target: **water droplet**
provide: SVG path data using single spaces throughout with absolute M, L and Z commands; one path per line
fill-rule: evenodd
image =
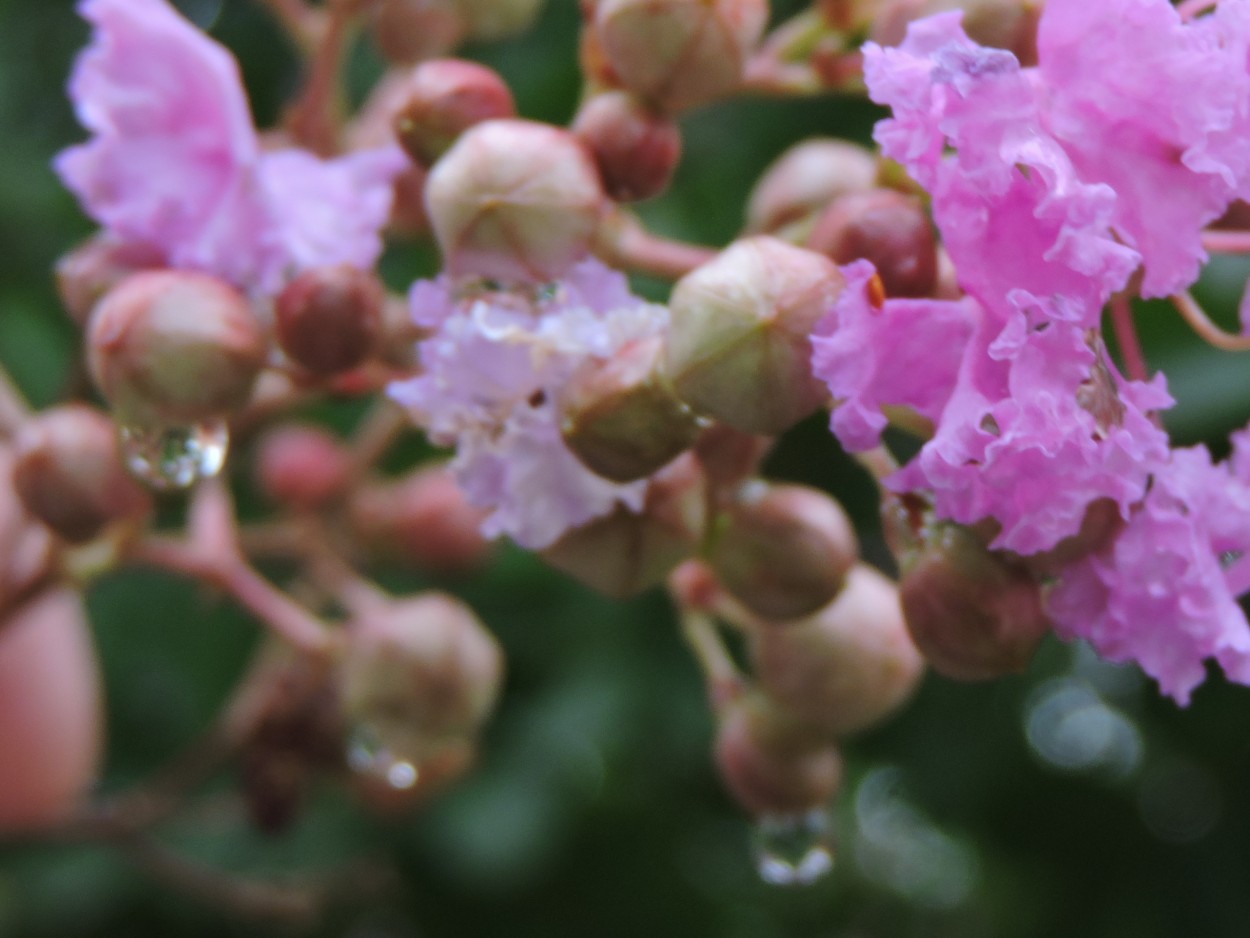
M 418 766 L 411 761 L 393 752 L 385 743 L 379 730 L 370 724 L 358 724 L 349 736 L 347 754 L 347 761 L 350 768 L 357 773 L 366 774 L 385 780 L 386 784 L 398 791 L 405 791 L 415 788 L 420 776 Z
M 810 885 L 832 871 L 834 852 L 830 812 L 822 807 L 802 814 L 790 815 L 765 815 L 756 822 L 753 833 L 756 868 L 761 878 L 770 885 L 793 886 Z
M 122 452 L 128 467 L 133 474 L 152 488 L 161 491 L 184 489 L 203 479 L 215 476 L 223 466 L 228 449 L 229 435 L 226 423 L 220 419 L 187 426 L 163 427 L 122 426 L 119 430 Z

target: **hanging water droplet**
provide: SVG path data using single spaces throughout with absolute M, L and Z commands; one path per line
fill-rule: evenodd
M 830 812 L 823 807 L 802 814 L 788 815 L 766 815 L 757 820 L 753 833 L 753 846 L 757 872 L 767 884 L 784 886 L 800 886 L 814 883 L 832 870 L 834 853 Z
M 153 489 L 163 491 L 187 488 L 201 480 L 215 476 L 223 467 L 229 444 L 229 430 L 224 420 L 211 420 L 188 426 L 164 427 L 122 426 L 119 431 L 122 453 L 130 472 Z
M 382 780 L 389 786 L 398 791 L 414 789 L 420 777 L 418 766 L 414 762 L 396 754 L 385 743 L 380 732 L 373 724 L 363 723 L 355 726 L 348 739 L 347 760 L 349 767 L 357 773 L 369 775 Z

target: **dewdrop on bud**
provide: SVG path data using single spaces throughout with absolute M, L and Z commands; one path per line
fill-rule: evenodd
M 724 587 L 751 611 L 769 620 L 791 620 L 817 611 L 834 599 L 859 556 L 853 525 L 839 504 L 823 491 L 799 485 L 774 485 L 758 480 L 744 484 L 733 501 L 726 507 L 722 526 L 708 560 Z
M 266 433 L 259 442 L 256 460 L 256 475 L 258 487 L 271 500 L 298 510 L 311 511 L 322 507 L 338 498 L 349 483 L 352 466 L 350 453 L 339 439 L 327 430 L 317 426 L 292 424 L 280 426 Z
M 828 394 L 812 376 L 810 333 L 845 285 L 843 275 L 829 259 L 768 236 L 758 236 L 737 242 L 678 282 L 671 297 L 671 325 L 666 366 L 675 391 L 693 410 L 750 433 L 777 436 L 821 405 Z
M 877 161 L 871 151 L 859 145 L 831 138 L 814 138 L 799 143 L 787 150 L 766 169 L 750 194 L 747 210 L 747 230 L 753 233 L 775 233 L 794 224 L 811 223 L 819 212 L 835 199 L 851 193 L 869 190 L 875 185 L 878 171 Z
M 471 38 L 487 42 L 503 39 L 522 33 L 534 23 L 542 9 L 544 0 L 452 0 L 453 5 L 466 20 Z
M 622 86 L 670 112 L 705 104 L 732 92 L 741 84 L 747 59 L 761 35 L 768 17 L 768 0 L 601 0 L 596 7 L 593 25 L 606 56 Z
M 607 361 L 595 360 L 587 363 L 562 390 L 560 398 L 561 429 L 566 446 L 593 472 L 617 482 L 629 482 L 649 476 L 691 446 L 700 429 L 697 419 L 673 393 L 661 371 L 665 342 L 659 335 L 629 342 Z
M 612 514 L 573 530 L 540 554 L 550 565 L 609 597 L 625 598 L 661 583 L 676 566 L 694 553 L 703 535 L 706 513 L 704 479 L 693 457 L 685 455 L 663 469 L 651 480 L 642 511 L 635 513 L 621 506 Z
M 985 680 L 1025 670 L 1048 628 L 1039 586 L 1025 570 L 988 550 L 973 532 L 956 524 L 943 524 L 931 530 L 924 546 L 907 564 L 900 584 L 902 604 L 909 630 L 922 653 L 935 670 L 948 677 L 963 680 Z
M 80 326 L 85 325 L 94 307 L 107 292 L 128 276 L 139 271 L 163 267 L 163 259 L 159 251 L 152 247 L 135 243 L 115 241 L 105 234 L 97 234 L 59 259 L 56 264 L 55 273 L 58 296 L 73 321 Z
M 648 108 L 640 99 L 626 92 L 614 91 L 593 96 L 581 107 L 570 129 L 587 146 L 597 165 L 608 196 L 617 202 L 645 200 L 660 194 L 668 188 L 680 159 L 682 144 L 680 128 L 673 120 Z
M 835 200 L 818 220 L 806 242 L 807 246 L 828 256 L 840 266 L 862 258 L 872 261 L 889 297 L 922 297 L 931 295 L 937 286 L 938 260 L 936 236 L 927 214 L 918 198 L 889 189 L 874 189 L 869 191 L 848 194 Z
M 860 563 L 849 572 L 844 588 L 832 603 L 806 619 L 785 623 L 758 623 L 754 626 L 750 653 L 758 686 L 779 709 L 809 732 L 828 738 L 842 737 L 874 725 L 900 708 L 918 687 L 925 664 L 907 632 L 895 584 L 871 567 Z
M 147 517 L 153 508 L 150 495 L 126 470 L 119 451 L 115 426 L 107 416 L 85 405 L 71 404 L 42 412 L 21 427 L 14 445 L 13 486 L 27 511 L 72 544 L 93 540 L 110 524 L 126 521 L 137 522 Z
M 426 195 L 430 220 L 450 274 L 473 275 L 505 281 L 549 281 L 563 275 L 571 265 L 586 255 L 606 204 L 596 168 L 584 148 L 567 132 L 541 123 L 519 120 L 490 120 L 470 128 L 435 165 L 428 176 Z
M 392 62 L 405 64 L 443 55 L 456 48 L 466 37 L 468 26 L 466 18 L 456 7 L 455 0 L 379 0 L 373 5 L 369 25 L 369 31 L 383 57 Z
M 962 26 L 970 38 L 977 44 L 1009 50 L 1025 67 L 1037 62 L 1037 28 L 1044 0 L 886 0 L 871 29 L 871 39 L 885 46 L 899 45 L 905 37 L 908 24 L 920 19 L 952 10 L 963 11 Z
M 370 356 L 378 343 L 385 292 L 376 274 L 346 265 L 310 269 L 299 275 L 282 290 L 275 303 L 275 328 L 279 344 L 293 362 L 315 374 L 328 375 L 348 370 L 360 364 Z
M 458 59 L 438 59 L 422 63 L 413 71 L 397 94 L 398 104 L 392 119 L 395 136 L 413 159 L 424 166 L 432 164 L 470 127 L 492 118 L 507 118 L 515 115 L 515 106 L 511 92 L 501 77 L 490 68 L 470 61 Z

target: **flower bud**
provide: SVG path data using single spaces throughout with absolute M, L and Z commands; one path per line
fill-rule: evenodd
M 391 560 L 425 571 L 446 575 L 468 572 L 480 565 L 489 554 L 490 544 L 480 532 L 485 512 L 470 504 L 449 470 L 441 466 L 423 468 L 396 482 L 372 483 L 353 491 L 350 510 L 353 533 L 364 545 L 376 549 Z
M 26 594 L 30 587 L 45 578 L 52 561 L 52 538 L 48 529 L 33 519 L 16 493 L 14 484 L 8 484 L 14 475 L 15 457 L 10 447 L 0 445 L 0 611 Z
M 93 540 L 110 522 L 143 520 L 152 510 L 151 494 L 126 471 L 119 450 L 115 425 L 108 417 L 85 405 L 71 404 L 45 411 L 23 425 L 15 441 L 14 488 L 26 509 L 60 536 L 75 544 Z
M 98 667 L 81 599 L 74 591 L 59 589 L 44 593 L 25 604 L 0 624 L 0 752 L 7 754 L 0 761 L 0 833 L 24 833 L 52 825 L 70 815 L 94 783 L 100 760 L 103 737 L 102 700 Z
M 754 815 L 788 815 L 801 813 L 828 803 L 840 787 L 843 773 L 842 761 L 836 749 L 827 743 L 808 746 L 794 743 L 783 723 L 777 721 L 767 701 L 755 694 L 749 694 L 732 704 L 721 720 L 715 746 L 716 764 L 727 787 L 740 805 Z
M 989 551 L 971 531 L 959 525 L 944 524 L 931 531 L 924 547 L 907 567 L 901 582 L 901 597 L 908 628 L 924 656 L 939 673 L 958 680 L 985 680 L 1025 670 L 1048 627 L 1038 583 L 1026 572 L 1002 556 Z
M 888 189 L 873 190 L 848 194 L 834 201 L 820 217 L 807 241 L 807 246 L 828 256 L 841 266 L 862 258 L 873 262 L 888 297 L 920 297 L 932 295 L 936 287 L 938 276 L 937 244 L 933 228 L 919 198 Z
M 610 64 L 623 86 L 670 112 L 701 105 L 733 92 L 741 84 L 747 59 L 762 34 L 768 15 L 767 0 L 602 0 L 597 5 L 593 24 Z
M 471 38 L 488 42 L 507 38 L 523 32 L 531 26 L 541 11 L 544 0 L 453 0 L 455 7 L 467 22 Z
M 515 105 L 510 90 L 499 75 L 490 68 L 470 61 L 457 59 L 437 59 L 420 64 L 408 78 L 402 91 L 397 96 L 398 103 L 392 121 L 396 137 L 412 158 L 420 164 L 428 167 L 445 152 L 466 129 L 486 120 L 515 116 Z
M 716 489 L 726 489 L 758 474 L 758 468 L 774 442 L 771 438 L 752 435 L 723 424 L 714 424 L 703 431 L 695 442 L 693 451 L 711 486 Z
M 594 158 L 609 197 L 619 202 L 644 200 L 660 194 L 668 188 L 680 159 L 682 144 L 680 128 L 673 120 L 651 110 L 630 93 L 616 91 L 595 95 L 581 107 L 572 125 L 572 131 L 586 146 Z
M 258 444 L 256 472 L 258 486 L 267 497 L 276 502 L 300 510 L 311 511 L 322 507 L 342 494 L 350 479 L 352 466 L 351 457 L 343 443 L 330 432 L 318 426 L 287 424 L 268 431 Z
M 684 277 L 675 287 L 670 303 L 672 317 L 666 368 L 676 392 L 694 410 L 752 434 L 778 435 L 817 408 L 828 395 L 812 374 L 810 332 L 845 285 L 843 275 L 829 259 L 768 236 L 758 236 L 736 242 L 711 261 Z
M 435 165 L 428 176 L 426 195 L 430 219 L 450 273 L 475 275 L 507 281 L 555 279 L 586 254 L 606 204 L 596 168 L 583 147 L 569 133 L 543 124 L 519 120 L 490 120 L 470 128 Z
M 89 322 L 87 340 L 90 369 L 97 386 L 122 421 L 156 425 L 190 424 L 231 412 L 246 403 L 266 355 L 266 339 L 246 299 L 229 285 L 207 275 L 185 271 L 157 271 L 134 274 L 112 290 L 98 305 Z
M 369 22 L 370 32 L 383 56 L 390 62 L 405 64 L 444 55 L 454 49 L 465 39 L 468 29 L 466 18 L 456 7 L 456 0 L 377 0 Z
M 72 320 L 80 326 L 86 324 L 94 307 L 107 292 L 132 273 L 164 266 L 162 257 L 157 249 L 146 245 L 116 241 L 105 234 L 97 234 L 59 259 L 55 270 L 58 295 Z
M 621 506 L 612 514 L 571 531 L 541 554 L 549 564 L 609 597 L 622 598 L 638 593 L 662 582 L 672 569 L 692 555 L 702 538 L 706 515 L 704 480 L 695 460 L 687 454 L 659 472 L 650 482 L 643 510 L 636 514 Z
M 751 192 L 747 209 L 747 230 L 754 233 L 774 233 L 792 224 L 812 218 L 835 199 L 851 193 L 870 190 L 875 184 L 878 170 L 876 158 L 866 147 L 840 140 L 828 138 L 812 138 L 792 146 L 767 168 Z
M 376 347 L 380 330 L 385 290 L 375 274 L 345 264 L 311 269 L 299 275 L 282 290 L 275 303 L 275 323 L 278 342 L 292 361 L 316 374 L 327 375 L 351 369 L 369 357 Z
M 834 599 L 859 555 L 853 526 L 839 504 L 823 491 L 799 485 L 772 485 L 759 480 L 745 484 L 725 511 L 724 524 L 708 560 L 724 587 L 751 611 L 769 620 L 789 620 L 814 613 Z
M 699 431 L 698 421 L 686 406 L 676 398 L 661 373 L 664 338 L 655 336 L 631 341 L 606 361 L 589 361 L 562 390 L 560 401 L 562 435 L 567 446 L 590 470 L 606 478 L 623 483 L 647 477 L 690 447 Z
M 963 10 L 963 28 L 972 40 L 978 44 L 1009 50 L 1026 66 L 1037 63 L 1037 31 L 1043 0 L 889 0 L 878 15 L 871 32 L 871 39 L 883 45 L 897 45 L 903 41 L 908 24 L 919 19 L 955 9 Z
M 834 602 L 807 619 L 785 624 L 763 624 L 755 628 L 750 653 L 760 689 L 801 728 L 825 738 L 840 737 L 870 727 L 901 707 L 918 686 L 925 664 L 907 632 L 895 584 L 871 567 L 860 563 L 849 572 L 845 586 Z

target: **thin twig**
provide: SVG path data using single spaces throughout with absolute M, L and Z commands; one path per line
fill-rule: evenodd
M 1242 230 L 1216 230 L 1203 230 L 1201 237 L 1203 247 L 1210 252 L 1222 254 L 1245 254 L 1250 253 L 1250 231 Z
M 1250 351 L 1250 336 L 1236 335 L 1224 331 L 1211 320 L 1193 296 L 1188 291 L 1169 297 L 1177 310 L 1198 336 L 1214 347 L 1227 351 Z
M 718 630 L 713 616 L 701 610 L 686 608 L 679 611 L 682 634 L 705 676 L 711 707 L 715 713 L 720 714 L 728 704 L 741 695 L 746 682 L 744 677 L 728 652 Z
M 603 226 L 603 236 L 595 247 L 596 253 L 611 266 L 668 280 L 676 280 L 715 257 L 717 252 L 710 248 L 667 239 L 648 232 L 636 218 L 622 211 Z
M 1120 293 L 1112 297 L 1110 304 L 1112 326 L 1121 354 L 1126 373 L 1132 380 L 1144 382 L 1149 379 L 1149 372 L 1134 320 L 1130 302 L 1126 294 Z

